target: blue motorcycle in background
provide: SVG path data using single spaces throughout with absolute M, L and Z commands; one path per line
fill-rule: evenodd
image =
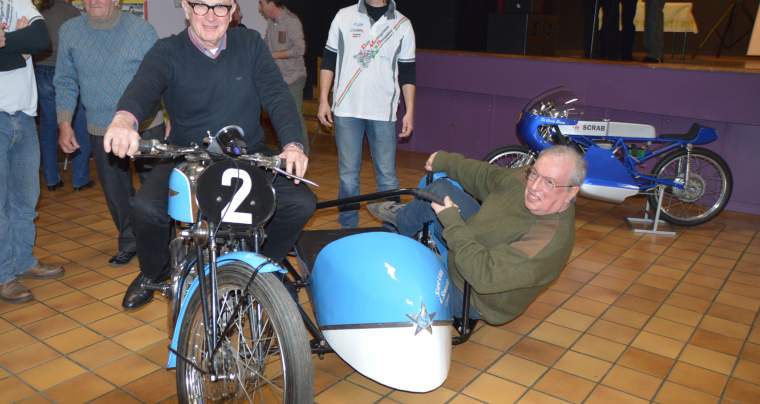
M 657 135 L 654 127 L 650 125 L 602 120 L 582 120 L 583 111 L 578 98 L 565 88 L 559 87 L 541 94 L 530 101 L 522 111 L 517 127 L 517 134 L 524 146 L 505 146 L 490 152 L 483 160 L 502 166 L 517 167 L 532 164 L 541 151 L 556 144 L 563 144 L 575 147 L 583 154 L 588 166 L 587 175 L 580 194 L 590 198 L 619 203 L 632 196 L 642 194 L 647 196 L 648 205 L 655 209 L 655 230 L 659 218 L 676 225 L 695 226 L 711 220 L 724 209 L 730 198 L 733 182 L 729 165 L 716 153 L 700 146 L 714 142 L 718 136 L 714 129 L 694 124 L 687 133 Z M 651 172 L 644 171 L 653 164 Z

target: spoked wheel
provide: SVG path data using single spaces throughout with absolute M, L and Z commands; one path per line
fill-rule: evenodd
M 678 183 L 685 184 L 684 188 L 667 187 L 664 191 L 661 214 L 663 219 L 676 225 L 691 226 L 702 224 L 712 219 L 724 209 L 731 195 L 733 182 L 731 172 L 726 162 L 717 154 L 707 149 L 701 148 L 694 148 L 691 153 L 688 175 L 688 183 L 686 183 L 687 167 L 687 150 L 679 150 L 668 155 L 658 162 L 653 171 L 653 175 L 659 178 L 673 179 Z M 657 194 L 648 196 L 651 205 L 657 207 Z
M 531 152 L 529 148 L 522 146 L 505 146 L 492 151 L 482 160 L 489 162 L 488 163 L 504 167 L 517 168 L 531 165 L 535 159 L 535 155 Z
M 179 357 L 177 363 L 177 383 L 179 400 L 184 403 L 225 402 L 269 403 L 300 403 L 313 401 L 313 374 L 310 349 L 307 337 L 297 306 L 279 279 L 270 273 L 259 273 L 249 289 L 245 289 L 253 269 L 242 263 L 233 263 L 221 267 L 217 274 L 219 310 L 215 325 L 222 336 L 221 346 L 211 360 L 206 344 L 205 331 L 199 289 L 195 291 L 188 304 L 187 311 L 181 325 L 178 350 L 181 355 L 194 363 L 190 364 Z

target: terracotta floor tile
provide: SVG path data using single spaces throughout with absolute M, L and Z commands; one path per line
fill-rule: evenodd
M 574 296 L 561 306 L 565 309 L 584 314 L 588 316 L 597 317 L 606 310 L 609 305 L 607 304 L 577 296 Z
M 515 402 L 527 389 L 523 386 L 485 373 L 476 378 L 472 383 L 463 390 L 463 393 L 473 398 L 487 402 L 502 402 L 506 403 L 511 402 Z
M 86 328 L 78 328 L 65 332 L 49 338 L 44 342 L 62 353 L 70 353 L 72 352 L 93 344 L 103 339 L 103 337 L 92 331 Z
M 709 288 L 682 282 L 676 288 L 674 291 L 682 294 L 706 300 L 712 301 L 718 293 L 718 289 Z
M 535 301 L 548 304 L 555 308 L 565 302 L 570 295 L 569 293 L 562 292 L 549 289 L 545 290 L 537 296 Z
M 677 357 L 684 345 L 684 343 L 676 340 L 651 333 L 646 331 L 642 331 L 631 344 L 631 346 L 660 355 L 673 359 Z
M 637 312 L 650 316 L 656 312 L 659 307 L 659 304 L 653 301 L 628 294 L 624 294 L 613 304 L 617 307 Z
M 704 314 L 710 306 L 711 302 L 709 301 L 682 294 L 676 292 L 676 293 L 671 294 L 665 302 L 665 304 L 685 309 L 699 313 Z
M 137 399 L 132 396 L 124 391 L 119 389 L 115 389 L 105 394 L 90 402 L 89 404 L 126 404 L 141 403 Z
M 564 276 L 572 280 L 584 283 L 596 276 L 596 273 L 594 272 L 584 270 L 581 268 L 572 267 L 572 262 L 563 271 L 561 276 Z
M 705 254 L 697 260 L 698 263 L 702 263 L 708 265 L 714 266 L 720 268 L 725 268 L 729 269 L 733 267 L 736 263 L 736 259 L 732 259 L 714 256 Z
M 680 357 L 681 361 L 685 362 L 711 370 L 727 375 L 729 374 L 733 368 L 736 358 L 732 356 L 718 352 L 699 347 L 699 346 L 689 344 L 684 349 Z
M 159 341 L 167 339 L 167 334 L 147 325 L 144 325 L 119 335 L 112 338 L 114 342 L 116 342 L 134 351 L 138 350 Z
M 579 352 L 601 359 L 611 362 L 615 362 L 625 349 L 625 345 L 589 334 L 585 334 L 580 338 L 572 348 L 575 351 Z
M 598 320 L 587 332 L 590 334 L 608 339 L 619 343 L 626 344 L 630 343 L 638 333 L 637 329 L 603 320 Z
M 692 327 L 657 317 L 653 317 L 646 325 L 643 330 L 680 341 L 685 342 L 691 337 L 695 329 Z
M 485 325 L 477 330 L 471 337 L 470 341 L 476 342 L 494 349 L 505 351 L 517 342 L 521 337 L 520 335 L 509 331 L 494 327 L 489 325 Z
M 450 365 L 448 376 L 443 385 L 447 389 L 455 391 L 460 391 L 473 380 L 480 372 L 480 370 L 470 367 L 455 361 L 452 361 Z
M 580 332 L 567 328 L 544 322 L 537 327 L 530 335 L 533 338 L 539 340 L 566 348 L 570 347 L 580 336 Z
M 59 311 L 64 312 L 95 302 L 95 298 L 77 291 L 71 293 L 47 300 L 46 305 L 47 305 Z
M 31 388 L 26 384 L 20 380 L 14 377 L 8 377 L 0 380 L 0 402 L 15 402 L 30 396 L 34 395 L 34 389 Z
M 65 313 L 71 318 L 84 324 L 88 324 L 119 312 L 116 309 L 99 301 L 92 303 L 72 310 Z
M 534 382 L 540 378 L 547 369 L 547 367 L 531 361 L 513 355 L 507 354 L 499 360 L 492 366 L 488 369 L 488 373 L 520 384 L 526 386 L 531 386 Z
M 610 368 L 612 364 L 610 362 L 602 360 L 586 355 L 572 351 L 567 351 L 559 361 L 555 364 L 553 368 L 562 370 L 571 374 L 591 380 L 598 383 L 604 375 Z
M 58 403 L 79 403 L 88 401 L 99 397 L 113 390 L 115 387 L 106 381 L 91 373 L 85 373 L 57 385 L 45 391 L 46 395 Z
M 438 403 L 446 402 L 455 396 L 457 392 L 441 387 L 439 388 L 427 393 L 414 393 L 398 391 L 394 391 L 386 398 L 401 403 L 417 404 Z
M 670 382 L 665 382 L 655 398 L 656 402 L 669 403 L 687 403 L 700 404 L 717 403 L 719 398 L 696 390 Z
M 649 318 L 648 315 L 614 306 L 605 312 L 601 319 L 635 328 L 641 328 L 646 323 Z
M 760 385 L 760 363 L 758 363 L 746 360 L 739 360 L 733 373 L 733 377 L 735 377 L 754 384 Z
M 520 404 L 563 404 L 567 402 L 538 391 L 534 390 L 528 390 L 518 402 Z
M 607 276 L 603 274 L 599 274 L 588 284 L 600 287 L 609 289 L 619 293 L 622 293 L 632 282 L 631 280 L 627 280 L 616 277 Z
M 69 358 L 88 368 L 93 369 L 97 368 L 103 365 L 117 360 L 129 354 L 131 352 L 121 346 L 109 340 L 105 340 L 73 353 L 69 354 Z
M 14 373 L 19 373 L 25 370 L 32 368 L 49 361 L 60 357 L 60 354 L 46 345 L 41 343 L 32 343 L 19 349 L 0 355 L 0 366 Z
M 48 318 L 56 314 L 56 311 L 40 303 L 31 303 L 33 304 L 25 305 L 17 310 L 10 311 L 2 314 L 2 317 L 9 322 L 18 326 L 22 326 L 31 323 Z
M 740 352 L 742 345 L 742 340 L 731 338 L 726 336 L 701 329 L 697 329 L 691 340 L 691 344 L 730 355 L 736 355 Z
M 741 359 L 748 360 L 756 363 L 760 363 L 760 345 L 747 342 L 744 347 L 740 355 Z
M 702 318 L 702 315 L 698 313 L 673 306 L 663 304 L 657 312 L 656 316 L 690 326 L 696 326 Z
M 678 281 L 667 277 L 655 275 L 648 273 L 646 273 L 637 279 L 637 283 L 640 284 L 660 289 L 670 291 L 676 287 L 678 283 Z
M 462 394 L 457 394 L 452 400 L 447 403 L 452 404 L 477 404 L 482 403 L 481 401 L 477 400 L 474 399 Z M 379 402 L 385 404 L 387 404 L 383 401 Z
M 723 289 L 724 291 L 732 293 L 751 298 L 756 298 L 760 293 L 760 288 L 756 285 L 749 285 L 731 281 L 729 281 L 724 284 Z
M 684 271 L 689 269 L 693 263 L 690 259 L 682 259 L 665 255 L 658 257 L 654 264 L 657 265 Z
M 555 310 L 555 306 L 549 304 L 533 301 L 535 302 L 531 303 L 521 315 L 535 318 L 540 320 L 544 319 Z
M 35 287 L 31 290 L 36 300 L 40 302 L 44 302 L 51 298 L 59 296 L 73 291 L 73 289 L 62 283 L 58 281 L 54 281 L 40 286 Z
M 559 308 L 546 319 L 546 321 L 578 331 L 585 331 L 597 318 L 573 311 Z
M 315 368 L 319 370 L 330 374 L 342 379 L 354 372 L 353 369 L 349 367 L 346 363 L 341 360 L 334 354 L 328 354 L 319 359 L 317 359 L 312 355 L 313 360 L 312 362 Z
M 463 363 L 469 366 L 482 370 L 486 369 L 489 366 L 503 353 L 501 352 L 486 346 L 475 343 L 464 343 L 466 344 L 457 345 L 453 350 L 452 355 L 452 359 Z
M 639 277 L 642 274 L 638 271 L 623 268 L 619 268 L 614 266 L 607 266 L 600 274 L 607 276 L 624 280 L 628 281 L 632 281 Z
M 588 404 L 606 404 L 610 403 L 623 404 L 646 404 L 647 401 L 623 392 L 602 385 L 598 385 L 585 402 Z
M 740 308 L 745 309 L 751 310 L 757 312 L 760 308 L 760 299 L 755 299 L 731 293 L 725 291 L 721 291 L 718 295 L 716 302 Z
M 615 388 L 627 393 L 644 399 L 651 400 L 663 380 L 622 366 L 614 366 L 604 378 L 602 384 Z
M 715 396 L 720 396 L 728 379 L 725 375 L 685 363 L 678 361 L 667 378 L 671 381 L 690 388 Z
M 561 347 L 530 338 L 524 338 L 512 347 L 509 351 L 513 354 L 547 366 L 551 366 L 557 361 L 564 351 Z
M 321 404 L 336 404 L 350 402 L 359 404 L 360 403 L 375 403 L 381 396 L 375 393 L 351 383 L 343 381 L 341 381 L 315 397 L 315 401 Z
M 27 346 L 36 342 L 32 337 L 20 330 L 16 329 L 5 333 L 0 334 L 0 354 L 3 354 L 7 352 L 11 352 L 22 347 Z
M 124 313 L 119 313 L 114 315 L 89 324 L 89 327 L 101 334 L 108 337 L 112 337 L 123 333 L 129 330 L 132 330 L 144 324 L 140 321 L 135 319 Z
M 95 370 L 96 374 L 110 382 L 118 386 L 122 386 L 153 372 L 160 368 L 139 355 L 134 354 L 130 354 L 116 361 L 105 365 Z
M 647 274 L 668 278 L 673 280 L 678 281 L 684 276 L 685 272 L 684 270 L 676 269 L 661 265 L 655 263 L 647 272 Z
M 122 388 L 143 402 L 151 403 L 158 402 L 171 396 L 177 393 L 175 385 L 176 381 L 176 376 L 174 371 L 169 371 L 161 369 L 132 382 Z
M 760 402 L 760 386 L 737 379 L 731 378 L 729 381 L 724 393 L 724 397 L 730 400 L 734 400 L 740 403 L 755 403 Z
M 499 328 L 519 334 L 523 335 L 527 334 L 533 330 L 542 320 L 537 319 L 527 316 L 521 315 L 515 319 L 503 325 L 499 326 Z
M 45 390 L 61 382 L 72 378 L 86 372 L 87 371 L 73 362 L 65 358 L 61 357 L 25 371 L 19 374 L 20 378 L 33 387 L 38 390 Z
M 617 363 L 619 364 L 662 379 L 666 377 L 670 371 L 675 361 L 672 359 L 633 347 L 630 347 L 620 358 Z
M 698 262 L 693 265 L 690 270 L 690 273 L 721 279 L 723 282 L 727 279 L 732 270 L 733 269 L 721 268 L 710 265 L 703 264 Z
M 587 380 L 567 373 L 559 370 L 550 369 L 536 384 L 533 389 L 538 390 L 574 403 L 582 402 L 588 395 L 594 387 L 594 383 Z
M 720 318 L 707 315 L 703 319 L 699 326 L 699 328 L 726 336 L 743 340 L 748 334 L 750 330 L 749 326 Z
M 612 304 L 619 296 L 621 294 L 610 289 L 598 287 L 591 285 L 587 285 L 577 292 L 576 295 L 607 304 Z
M 665 300 L 668 295 L 668 291 L 650 286 L 637 283 L 635 283 L 625 292 L 635 296 L 654 301 L 659 303 Z

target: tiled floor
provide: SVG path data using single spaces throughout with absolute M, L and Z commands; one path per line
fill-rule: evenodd
M 640 199 L 618 206 L 582 199 L 578 203 L 576 248 L 561 277 L 516 320 L 500 327 L 481 325 L 469 342 L 455 347 L 449 377 L 441 388 L 424 395 L 394 391 L 361 377 L 333 354 L 314 360 L 316 400 L 321 403 L 421 402 L 440 403 L 512 402 L 531 403 L 580 402 L 596 403 L 677 402 L 760 402 L 760 326 L 756 318 L 760 304 L 760 217 L 726 212 L 713 222 L 693 229 L 680 229 L 676 238 L 633 235 L 621 219 L 635 212 Z M 123 291 L 136 273 L 136 262 L 121 270 L 108 267 L 105 262 L 115 250 L 114 229 L 99 188 L 73 194 L 68 187 L 54 192 L 43 191 L 39 207 L 37 255 L 45 261 L 66 264 L 66 277 L 50 281 L 23 281 L 35 291 L 36 301 L 22 305 L 0 304 L 0 402 L 175 402 L 174 373 L 163 370 L 167 344 L 164 303 L 160 298 L 137 312 L 123 312 L 120 306 Z M 309 176 L 323 186 L 316 191 L 321 200 L 336 196 L 336 159 L 328 137 L 323 137 L 313 156 Z M 415 186 L 425 155 L 400 155 L 400 178 L 403 186 Z M 320 212 L 308 223 L 310 228 L 335 227 L 335 212 Z M 364 189 L 369 191 L 374 180 L 369 163 L 364 166 Z M 362 225 L 376 224 L 364 210 Z

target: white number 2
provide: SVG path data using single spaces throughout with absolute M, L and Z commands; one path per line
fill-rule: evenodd
M 225 170 L 222 176 L 222 186 L 231 186 L 233 177 L 242 181 L 242 183 L 229 203 L 223 208 L 221 213 L 223 222 L 243 224 L 252 224 L 252 213 L 238 212 L 237 209 L 244 201 L 251 191 L 252 185 L 252 179 L 246 171 L 235 168 L 230 168 Z

